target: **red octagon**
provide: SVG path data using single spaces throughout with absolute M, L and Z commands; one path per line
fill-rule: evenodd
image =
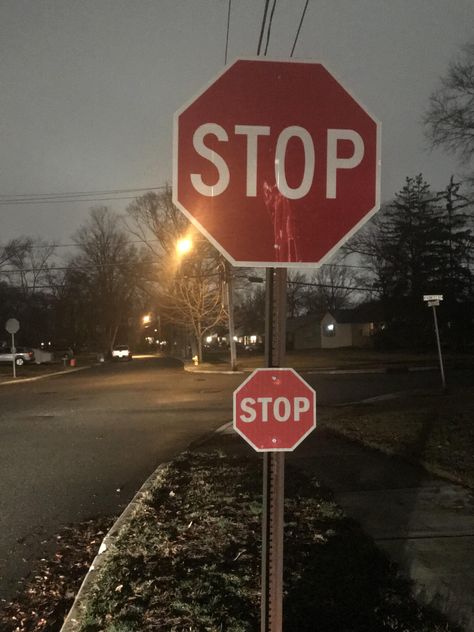
M 316 393 L 292 368 L 265 368 L 256 370 L 234 391 L 234 429 L 257 451 L 292 451 L 316 426 Z
M 237 60 L 195 98 L 175 114 L 173 188 L 173 201 L 233 265 L 285 267 L 318 266 L 330 257 L 379 207 L 380 125 L 350 93 L 319 63 L 263 60 Z

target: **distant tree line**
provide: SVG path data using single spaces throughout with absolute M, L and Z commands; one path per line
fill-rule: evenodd
M 432 326 L 422 297 L 428 294 L 443 294 L 443 300 L 440 310 L 445 328 L 445 334 L 453 346 L 460 348 L 467 345 L 473 335 L 474 299 L 472 202 L 461 192 L 460 183 L 451 178 L 445 190 L 434 193 L 421 174 L 407 178 L 404 186 L 389 203 L 385 204 L 375 218 L 347 244 L 346 251 L 360 256 L 367 270 L 366 283 L 370 283 L 383 308 L 383 329 L 380 342 L 386 346 L 413 347 L 425 347 L 432 338 Z
M 204 336 L 215 331 L 226 333 L 227 311 L 224 292 L 225 268 L 221 255 L 200 236 L 172 203 L 170 189 L 160 193 L 150 192 L 136 199 L 122 217 L 105 206 L 91 209 L 89 217 L 71 238 L 76 248 L 65 258 L 58 260 L 54 244 L 25 238 L 11 241 L 0 252 L 0 318 L 4 321 L 13 315 L 20 320 L 23 344 L 36 344 L 51 338 L 56 346 L 86 347 L 106 351 L 118 342 L 137 343 L 140 338 L 140 318 L 147 310 L 159 315 L 161 336 L 202 357 Z M 420 347 L 428 345 L 432 339 L 431 322 L 423 300 L 423 294 L 444 294 L 440 312 L 445 342 L 462 349 L 472 342 L 474 303 L 472 202 L 453 176 L 443 191 L 435 193 L 420 174 L 406 179 L 405 185 L 357 235 L 350 240 L 337 260 L 311 274 L 290 273 L 288 285 L 288 317 L 308 315 L 321 318 L 327 310 L 336 310 L 369 300 L 380 303 L 383 314 L 378 342 L 383 346 Z M 243 331 L 263 333 L 265 285 L 251 283 L 251 270 L 233 270 L 236 294 L 235 325 Z M 178 239 L 189 237 L 193 244 L 191 252 L 179 257 L 176 250 Z M 353 262 L 356 256 L 360 265 L 345 264 L 349 256 Z
M 86 348 L 107 352 L 117 343 L 139 343 L 142 333 L 141 320 L 146 311 L 155 314 L 161 330 L 157 334 L 188 348 L 202 357 L 202 342 L 207 332 L 225 321 L 227 315 L 223 297 L 224 269 L 222 258 L 207 241 L 200 239 L 191 225 L 171 202 L 171 190 L 166 187 L 162 193 L 150 192 L 136 199 L 122 216 L 107 207 L 91 208 L 89 217 L 72 237 L 73 251 L 66 257 L 59 260 L 55 245 L 27 238 L 14 240 L 5 245 L 0 252 L 0 318 L 4 321 L 13 316 L 21 321 L 21 337 L 23 344 L 36 345 L 51 340 L 54 347 Z M 192 251 L 179 257 L 176 248 L 179 239 L 186 237 L 192 241 Z
M 159 316 L 159 335 L 202 357 L 205 336 L 219 329 L 225 333 L 228 314 L 224 290 L 229 274 L 219 253 L 195 230 L 173 204 L 169 186 L 159 193 L 150 192 L 133 200 L 122 217 L 106 206 L 92 209 L 88 218 L 72 237 L 74 247 L 68 256 L 60 257 L 56 244 L 26 237 L 11 240 L 0 247 L 0 325 L 12 316 L 20 319 L 22 343 L 34 345 L 51 340 L 54 345 L 108 351 L 118 342 L 141 342 L 140 317 L 148 310 Z M 473 344 L 474 316 L 473 248 L 474 120 L 474 42 L 464 47 L 432 95 L 424 119 L 426 135 L 433 146 L 443 147 L 459 157 L 464 173 L 464 183 L 452 176 L 443 191 L 434 191 L 421 174 L 407 177 L 404 186 L 346 246 L 332 263 L 311 274 L 290 273 L 288 287 L 288 315 L 293 318 L 306 315 L 320 317 L 328 310 L 335 310 L 369 300 L 382 307 L 378 341 L 383 347 L 425 347 L 432 339 L 431 322 L 422 298 L 424 294 L 443 294 L 444 300 L 439 310 L 445 343 L 459 349 Z M 236 294 L 236 326 L 246 330 L 263 330 L 265 291 L 263 284 L 254 284 L 252 270 L 231 270 Z M 185 236 L 194 242 L 190 252 L 178 257 L 175 244 Z M 6 331 L 0 341 L 8 342 Z

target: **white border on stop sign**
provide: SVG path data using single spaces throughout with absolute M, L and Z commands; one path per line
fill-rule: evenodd
M 307 438 L 312 431 L 317 427 L 317 420 L 316 411 L 317 395 L 315 389 L 307 383 L 301 375 L 291 367 L 262 367 L 254 370 L 233 392 L 233 429 L 240 436 L 257 452 L 292 452 L 303 440 Z M 259 373 L 268 372 L 274 372 L 289 371 L 311 392 L 313 400 L 313 421 L 312 425 L 300 439 L 290 448 L 257 448 L 236 426 L 237 411 L 236 408 L 236 399 L 237 395 L 243 387 Z
M 175 205 L 199 231 L 226 259 L 232 265 L 236 267 L 277 268 L 318 268 L 327 262 L 347 240 L 357 232 L 380 208 L 381 166 L 381 146 L 382 124 L 370 111 L 332 71 L 325 62 L 305 59 L 290 59 L 259 57 L 238 57 L 231 62 L 215 75 L 195 94 L 180 108 L 174 113 L 173 122 L 173 143 L 172 200 Z M 375 193 L 375 206 L 349 231 L 345 234 L 341 240 L 334 245 L 328 253 L 317 262 L 288 262 L 236 261 L 207 231 L 178 200 L 178 118 L 187 109 L 201 96 L 223 75 L 234 65 L 240 61 L 252 61 L 276 63 L 311 64 L 321 65 L 332 77 L 366 113 L 376 124 L 377 134 L 376 142 Z

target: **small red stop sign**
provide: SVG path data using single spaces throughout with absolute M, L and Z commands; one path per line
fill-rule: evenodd
M 234 391 L 234 429 L 257 451 L 292 451 L 316 426 L 316 393 L 292 368 L 265 368 L 256 370 Z

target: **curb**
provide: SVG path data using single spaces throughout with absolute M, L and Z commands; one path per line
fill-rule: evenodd
M 423 366 L 417 367 L 401 366 L 399 367 L 358 368 L 340 369 L 336 367 L 320 368 L 304 368 L 300 369 L 293 367 L 298 373 L 313 375 L 334 375 L 357 374 L 401 374 L 413 372 L 420 372 L 437 370 L 438 366 Z M 229 370 L 209 369 L 202 369 L 184 366 L 184 370 L 189 373 L 204 374 L 222 374 L 233 375 L 250 373 L 256 369 L 250 368 L 246 368 L 234 371 Z
M 94 558 L 87 572 L 75 597 L 74 601 L 62 626 L 59 632 L 77 632 L 80 624 L 80 610 L 84 595 L 92 583 L 95 572 L 102 566 L 104 559 L 104 555 L 114 543 L 118 536 L 123 524 L 130 518 L 138 504 L 151 487 L 159 472 L 167 467 L 167 463 L 161 463 L 149 476 L 136 493 L 104 537 L 100 546 L 97 554 Z
M 109 549 L 116 539 L 122 526 L 131 516 L 142 498 L 148 491 L 157 477 L 160 471 L 166 468 L 169 463 L 166 462 L 159 465 L 148 477 L 103 538 L 97 554 L 94 558 L 77 592 L 73 603 L 61 627 L 60 632 L 77 632 L 80 619 L 80 610 L 84 595 L 93 581 L 94 574 L 101 566 L 104 559 L 104 555 Z M 233 433 L 232 420 L 223 424 L 218 428 L 208 434 L 226 434 Z
M 7 385 L 28 383 L 29 382 L 37 381 L 51 377 L 60 375 L 64 375 L 80 371 L 87 369 L 92 368 L 93 364 L 81 367 L 73 368 L 65 370 L 48 373 L 38 376 L 27 378 L 12 380 L 1 382 L 0 380 L 0 386 Z
M 189 373 L 210 374 L 225 374 L 230 375 L 243 374 L 246 372 L 252 371 L 246 369 L 242 370 L 238 370 L 232 371 L 233 370 L 201 369 L 195 369 L 191 367 L 183 366 L 184 370 Z

